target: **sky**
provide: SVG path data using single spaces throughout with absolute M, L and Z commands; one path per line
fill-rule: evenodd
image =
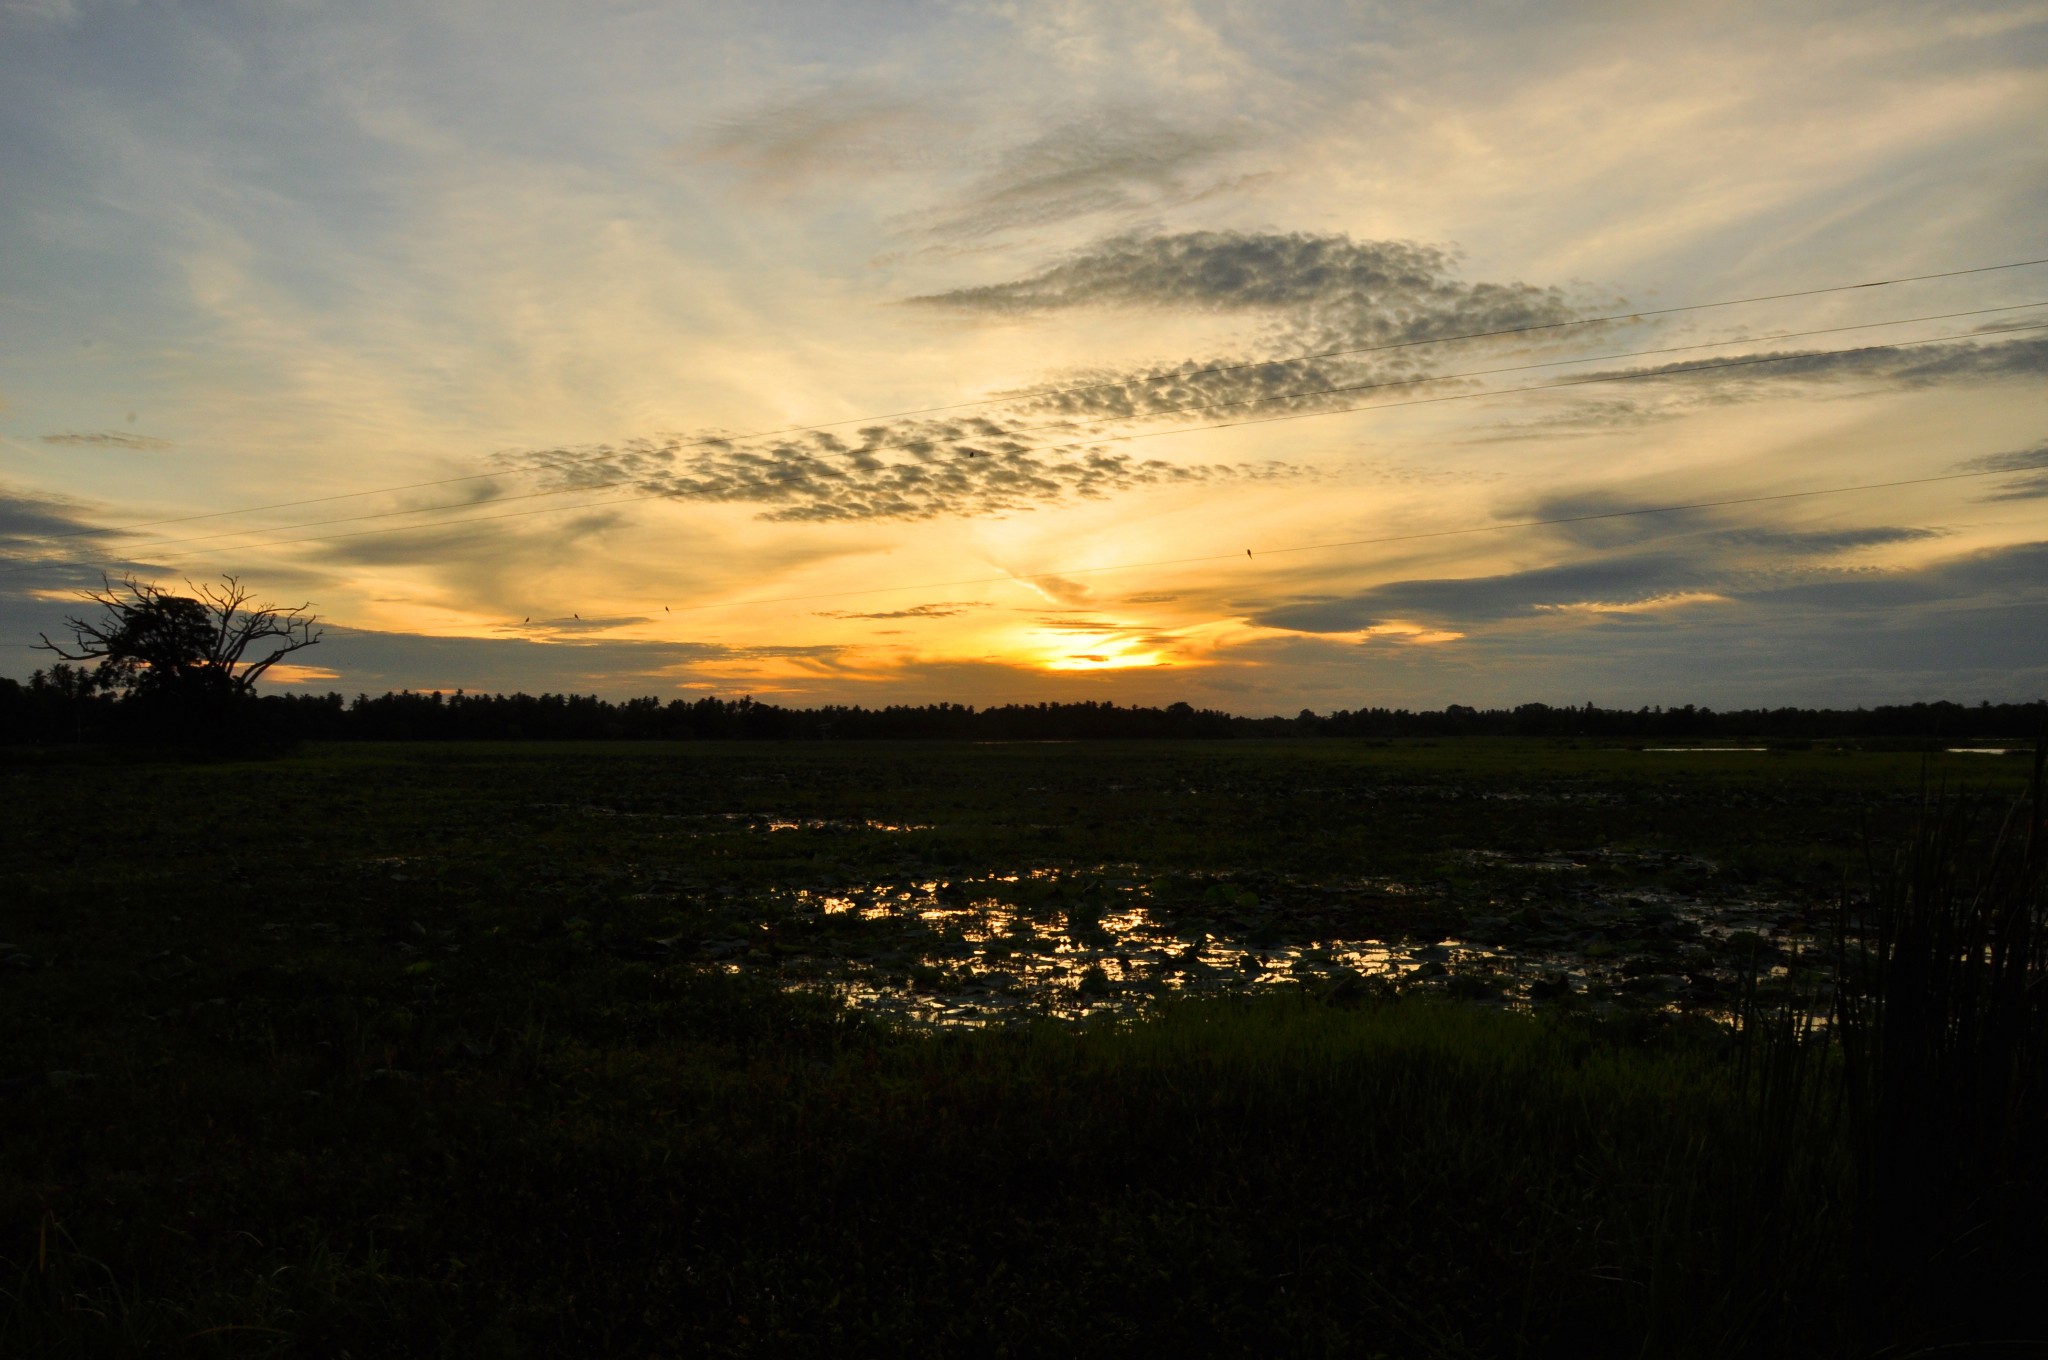
M 314 605 L 326 637 L 271 673 L 278 686 L 350 694 L 402 688 L 759 698 L 786 704 L 1107 700 L 1266 712 L 1533 702 L 1736 706 L 2036 699 L 2048 688 L 2048 4 L 1137 3 L 590 4 L 0 0 L 0 673 L 25 678 L 101 575 L 169 584 L 235 575 L 267 602 Z

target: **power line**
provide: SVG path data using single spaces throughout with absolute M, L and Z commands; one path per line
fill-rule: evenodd
M 1185 432 L 1214 430 L 1343 413 L 1440 403 L 1509 394 L 1545 391 L 1594 384 L 1676 376 L 1708 371 L 1870 351 L 1870 346 L 1751 357 L 1689 365 L 1640 370 L 1616 375 L 1598 375 L 1550 383 L 1435 396 L 1318 411 L 1290 412 L 1278 415 L 1165 430 L 1103 436 L 1083 443 L 1127 442 Z M 1960 342 L 1996 335 L 2004 335 L 2048 329 L 2048 323 L 1994 329 L 1969 336 L 1946 336 L 1894 342 L 1881 348 L 1898 349 L 1927 344 Z
M 1342 540 L 1264 549 L 1261 554 L 1267 557 L 1457 537 L 1803 499 L 2011 475 L 2026 469 L 1993 468 L 1886 481 L 1600 512 Z M 898 585 L 780 597 L 768 597 L 667 609 L 671 613 L 687 613 L 866 597 L 876 595 L 1019 582 L 1238 560 L 1237 550 L 1184 557 Z
M 2035 308 L 2048 305 L 2048 300 L 2027 303 L 1792 332 L 1781 332 L 1757 336 L 1547 361 L 1479 370 L 1299 390 L 1295 392 L 1191 404 L 1144 413 L 1153 416 L 1300 400 L 1305 398 L 1379 390 L 1534 370 L 1580 363 L 1595 363 L 1764 341 L 1807 337 Z M 628 477 L 500 497 L 488 502 L 446 504 L 390 510 L 282 525 L 232 530 L 180 539 L 158 540 L 134 546 L 136 552 L 156 551 L 169 547 L 304 528 L 430 513 L 441 510 L 462 508 L 470 504 L 499 504 L 581 492 L 591 492 L 640 483 L 643 478 Z M 1050 445 L 1039 451 L 1053 451 L 1126 438 L 1151 436 L 1109 436 L 1105 435 L 1061 445 Z M 1045 429 L 1064 428 L 1068 422 L 1050 422 L 1044 425 L 1020 427 L 1009 434 L 1026 434 Z M 1183 433 L 1216 426 L 1195 426 L 1153 432 L 1149 434 Z M 796 480 L 798 473 L 770 474 L 775 480 Z M 403 532 L 411 528 L 432 526 L 395 526 L 386 532 Z M 442 525 L 469 521 L 465 519 L 435 522 Z M 1965 339 L 1970 337 L 1935 337 L 1934 340 Z M 51 537 L 74 537 L 86 530 Z M 1376 409 L 1375 406 L 1347 408 L 1351 410 Z M 1542 390 L 1536 387 L 1510 390 Z M 662 494 L 656 491 L 647 493 L 652 497 Z M 1913 341 L 1900 343 L 1927 343 L 1931 341 Z M 611 504 L 615 501 L 603 501 L 594 504 Z M 476 516 L 480 519 L 494 518 L 490 516 Z M 1320 411 L 1301 414 L 1325 414 Z
M 1579 386 L 1681 376 L 1701 372 L 1862 352 L 1867 346 L 1776 355 L 1755 356 L 1683 366 L 1577 378 L 1555 382 L 1310 411 L 1289 412 L 1273 416 L 1100 437 L 1045 446 L 1036 452 L 1052 452 L 1104 443 L 1123 442 L 1300 419 L 1561 389 Z M 660 498 L 666 493 L 657 490 L 570 507 L 556 507 L 502 516 L 477 516 L 406 528 L 468 524 L 484 520 L 563 512 L 641 499 Z M 237 550 L 263 548 L 400 531 L 387 529 L 242 545 Z M 1897 342 L 1884 348 L 1892 349 L 1981 338 L 1947 336 Z M 2001 328 L 1981 334 L 1999 335 L 2048 330 L 2048 322 L 2025 326 Z
M 1045 447 L 1043 451 L 1180 434 L 1324 416 L 1646 379 L 1676 377 L 1695 373 L 1861 352 L 1860 346 L 1841 349 L 1758 356 L 1616 374 L 1601 374 L 1546 383 L 1311 411 L 1098 438 Z M 240 552 L 442 527 L 456 527 L 498 520 L 593 509 L 621 503 L 662 497 L 658 489 L 570 506 L 557 506 L 492 515 L 479 515 L 412 525 L 235 545 L 234 551 Z M 1979 338 L 1947 336 L 1897 342 L 1884 348 L 1893 349 Z M 2048 322 L 1988 331 L 1981 335 L 2001 335 L 2048 330 Z M 62 564 L 45 561 L 19 564 L 3 569 L 8 573 Z
M 1045 390 L 776 429 L 740 435 L 694 439 L 680 447 L 698 447 L 720 442 L 741 443 L 862 424 L 1031 399 L 1039 400 L 1135 384 L 1190 379 L 1283 364 L 1578 327 L 1982 274 L 2048 264 L 2048 257 L 2006 263 L 1655 309 L 1337 349 L 1275 359 L 1247 361 L 1200 369 Z M 58 538 L 109 533 L 325 503 L 348 499 L 494 479 L 504 473 L 481 473 L 227 510 L 128 523 L 103 529 L 71 531 L 47 537 Z
M 1298 400 L 1307 397 L 1353 393 L 1585 363 L 1593 363 L 1763 341 L 1798 338 L 2034 308 L 2048 305 L 2048 300 L 1883 321 L 1770 334 L 1602 355 L 1574 357 L 1480 370 L 1311 388 L 1294 392 L 1193 403 L 1135 413 L 1132 418 Z M 1036 426 L 1022 426 L 1006 433 L 1023 434 L 1064 426 L 1067 422 L 1052 422 Z M 1970 337 L 1936 337 L 1940 339 L 1965 339 Z
M 1788 492 L 1762 494 L 1662 506 L 1495 523 L 1486 525 L 1298 545 L 1260 550 L 1258 556 L 1268 557 L 1347 548 L 1382 545 L 1746 505 L 1933 484 L 2013 474 L 2015 469 L 1999 468 Z M 831 600 L 900 592 L 934 590 L 1155 568 L 1241 560 L 1240 550 L 1169 559 L 960 579 L 949 581 L 684 606 L 669 612 L 683 613 Z
M 502 514 L 473 516 L 418 524 L 246 544 L 233 545 L 229 550 L 236 552 L 421 530 L 442 527 L 454 527 L 498 520 L 564 513 L 653 498 L 660 493 L 637 492 L 633 494 L 569 506 L 554 506 Z M 57 559 L 59 560 L 19 564 L 0 569 L 8 573 L 58 565 L 79 565 L 108 559 Z M 141 544 L 137 551 L 145 551 L 157 545 Z
M 135 547 L 137 551 L 152 551 L 168 547 L 305 528 L 431 513 L 444 510 L 489 506 L 581 492 L 593 492 L 637 483 L 640 478 L 622 478 L 614 480 L 580 484 L 493 498 L 487 501 L 458 502 L 391 510 L 279 525 L 261 526 L 178 539 L 148 541 Z M 400 525 L 381 532 L 403 532 L 415 526 Z M 464 521 L 452 520 L 438 523 L 458 523 Z
M 1251 361 L 1183 372 L 1174 371 L 1145 378 L 1120 380 L 1025 395 L 1045 398 L 1122 386 L 1132 383 L 1190 379 L 1250 369 L 1474 339 L 1491 338 L 1773 301 L 2005 270 L 2048 263 L 2046 258 L 1986 267 L 1833 286 L 1823 288 L 1606 315 L 1595 317 L 1324 351 L 1278 359 Z M 925 414 L 1014 399 L 1000 398 L 904 413 Z M 799 427 L 796 431 L 829 428 L 859 422 L 849 420 L 830 426 Z

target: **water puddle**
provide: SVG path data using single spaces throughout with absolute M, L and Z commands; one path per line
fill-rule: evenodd
M 655 811 L 633 811 L 588 803 L 578 804 L 541 802 L 526 805 L 532 810 L 565 811 L 595 818 L 710 823 L 718 830 L 731 829 L 760 832 L 808 831 L 834 833 L 872 832 L 896 834 L 933 830 L 931 824 L 911 824 L 859 818 L 813 818 L 746 812 L 700 813 L 685 814 Z
M 749 829 L 771 832 L 799 831 L 851 832 L 866 831 L 896 834 L 934 829 L 928 824 L 899 824 L 867 819 L 823 819 L 749 818 L 742 814 L 722 814 L 727 820 L 745 822 Z
M 1133 1013 L 1169 994 L 1249 991 L 1294 983 L 1341 993 L 1391 989 L 1436 993 L 1509 1007 L 1573 999 L 1592 1008 L 1674 1009 L 1726 1016 L 1751 978 L 1768 990 L 1810 981 L 1822 953 L 1803 907 L 1764 895 L 1716 894 L 1599 882 L 1594 870 L 1686 878 L 1713 872 L 1710 862 L 1687 856 L 1593 848 L 1524 858 L 1474 850 L 1457 858 L 1500 880 L 1498 892 L 1458 909 L 1447 905 L 1443 885 L 1368 878 L 1315 882 L 1222 876 L 1145 878 L 1132 866 L 1040 867 L 981 877 L 908 879 L 786 888 L 758 902 L 757 932 L 702 941 L 692 953 L 729 969 L 762 972 L 788 987 L 832 995 L 858 1009 L 936 1025 L 1003 1025 L 1044 1017 L 1079 1020 Z M 1514 892 L 1521 875 L 1552 884 L 1539 898 Z

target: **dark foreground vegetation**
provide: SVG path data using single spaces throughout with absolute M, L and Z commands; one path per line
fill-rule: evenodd
M 2048 1009 L 2037 764 L 2020 758 L 1814 751 L 1669 756 L 1530 741 L 1388 745 L 1304 742 L 1215 745 L 333 746 L 257 763 L 182 763 L 89 750 L 17 750 L 0 765 L 0 1137 L 0 1355 L 1320 1354 L 1437 1357 L 1999 1355 L 2041 1340 Z M 1432 906 L 1358 927 L 1458 934 L 1503 909 L 1550 912 L 1560 874 L 1488 869 L 1595 842 L 1640 850 L 1644 893 L 1771 895 L 1839 907 L 1842 994 L 1817 1027 L 1783 987 L 1733 998 L 1740 1030 L 1666 1006 L 1600 1006 L 1567 989 L 1527 1011 L 1445 1001 L 1413 978 L 1290 985 L 1157 1004 L 1140 1019 L 943 1032 L 892 1027 L 781 984 L 775 967 L 815 926 L 783 905 L 791 884 L 987 879 L 1032 866 L 1258 884 L 1282 904 L 1312 878 L 1367 874 L 1413 881 Z M 746 921 L 753 968 L 704 951 Z
M 1849 710 L 1786 708 L 1718 711 L 1694 705 L 1625 710 L 1531 702 L 1509 709 L 1482 710 L 1455 704 L 1438 711 L 1374 708 L 1258 718 L 1176 704 L 1160 708 L 1091 701 L 977 708 L 958 704 L 789 708 L 744 697 L 662 701 L 652 696 L 614 703 L 592 695 L 389 693 L 379 696 L 269 694 L 223 709 L 218 700 L 177 711 L 147 689 L 121 697 L 92 673 L 60 663 L 22 683 L 0 677 L 0 744 L 203 742 L 205 732 L 230 746 L 275 745 L 296 740 L 1052 740 L 1501 737 L 1573 737 L 1600 740 L 1766 739 L 1781 742 L 1862 739 L 1938 742 L 2031 737 L 2041 724 L 2041 704 L 1921 703 Z

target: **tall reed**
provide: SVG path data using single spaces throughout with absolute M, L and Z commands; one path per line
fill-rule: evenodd
M 1854 1212 L 1861 1278 L 1871 1293 L 1870 1315 L 1891 1314 L 1887 1338 L 1955 1336 L 1959 1318 L 1982 1338 L 2042 1332 L 2035 1292 L 2045 1263 L 2041 1218 L 2048 1205 L 2048 838 L 2043 826 L 2043 744 L 2037 741 L 2030 795 L 2001 811 L 1962 797 L 1930 798 L 1909 834 L 1875 870 L 1868 902 L 1844 910 L 1840 975 L 1831 1030 L 1841 1058 L 1841 1090 L 1859 1169 Z

